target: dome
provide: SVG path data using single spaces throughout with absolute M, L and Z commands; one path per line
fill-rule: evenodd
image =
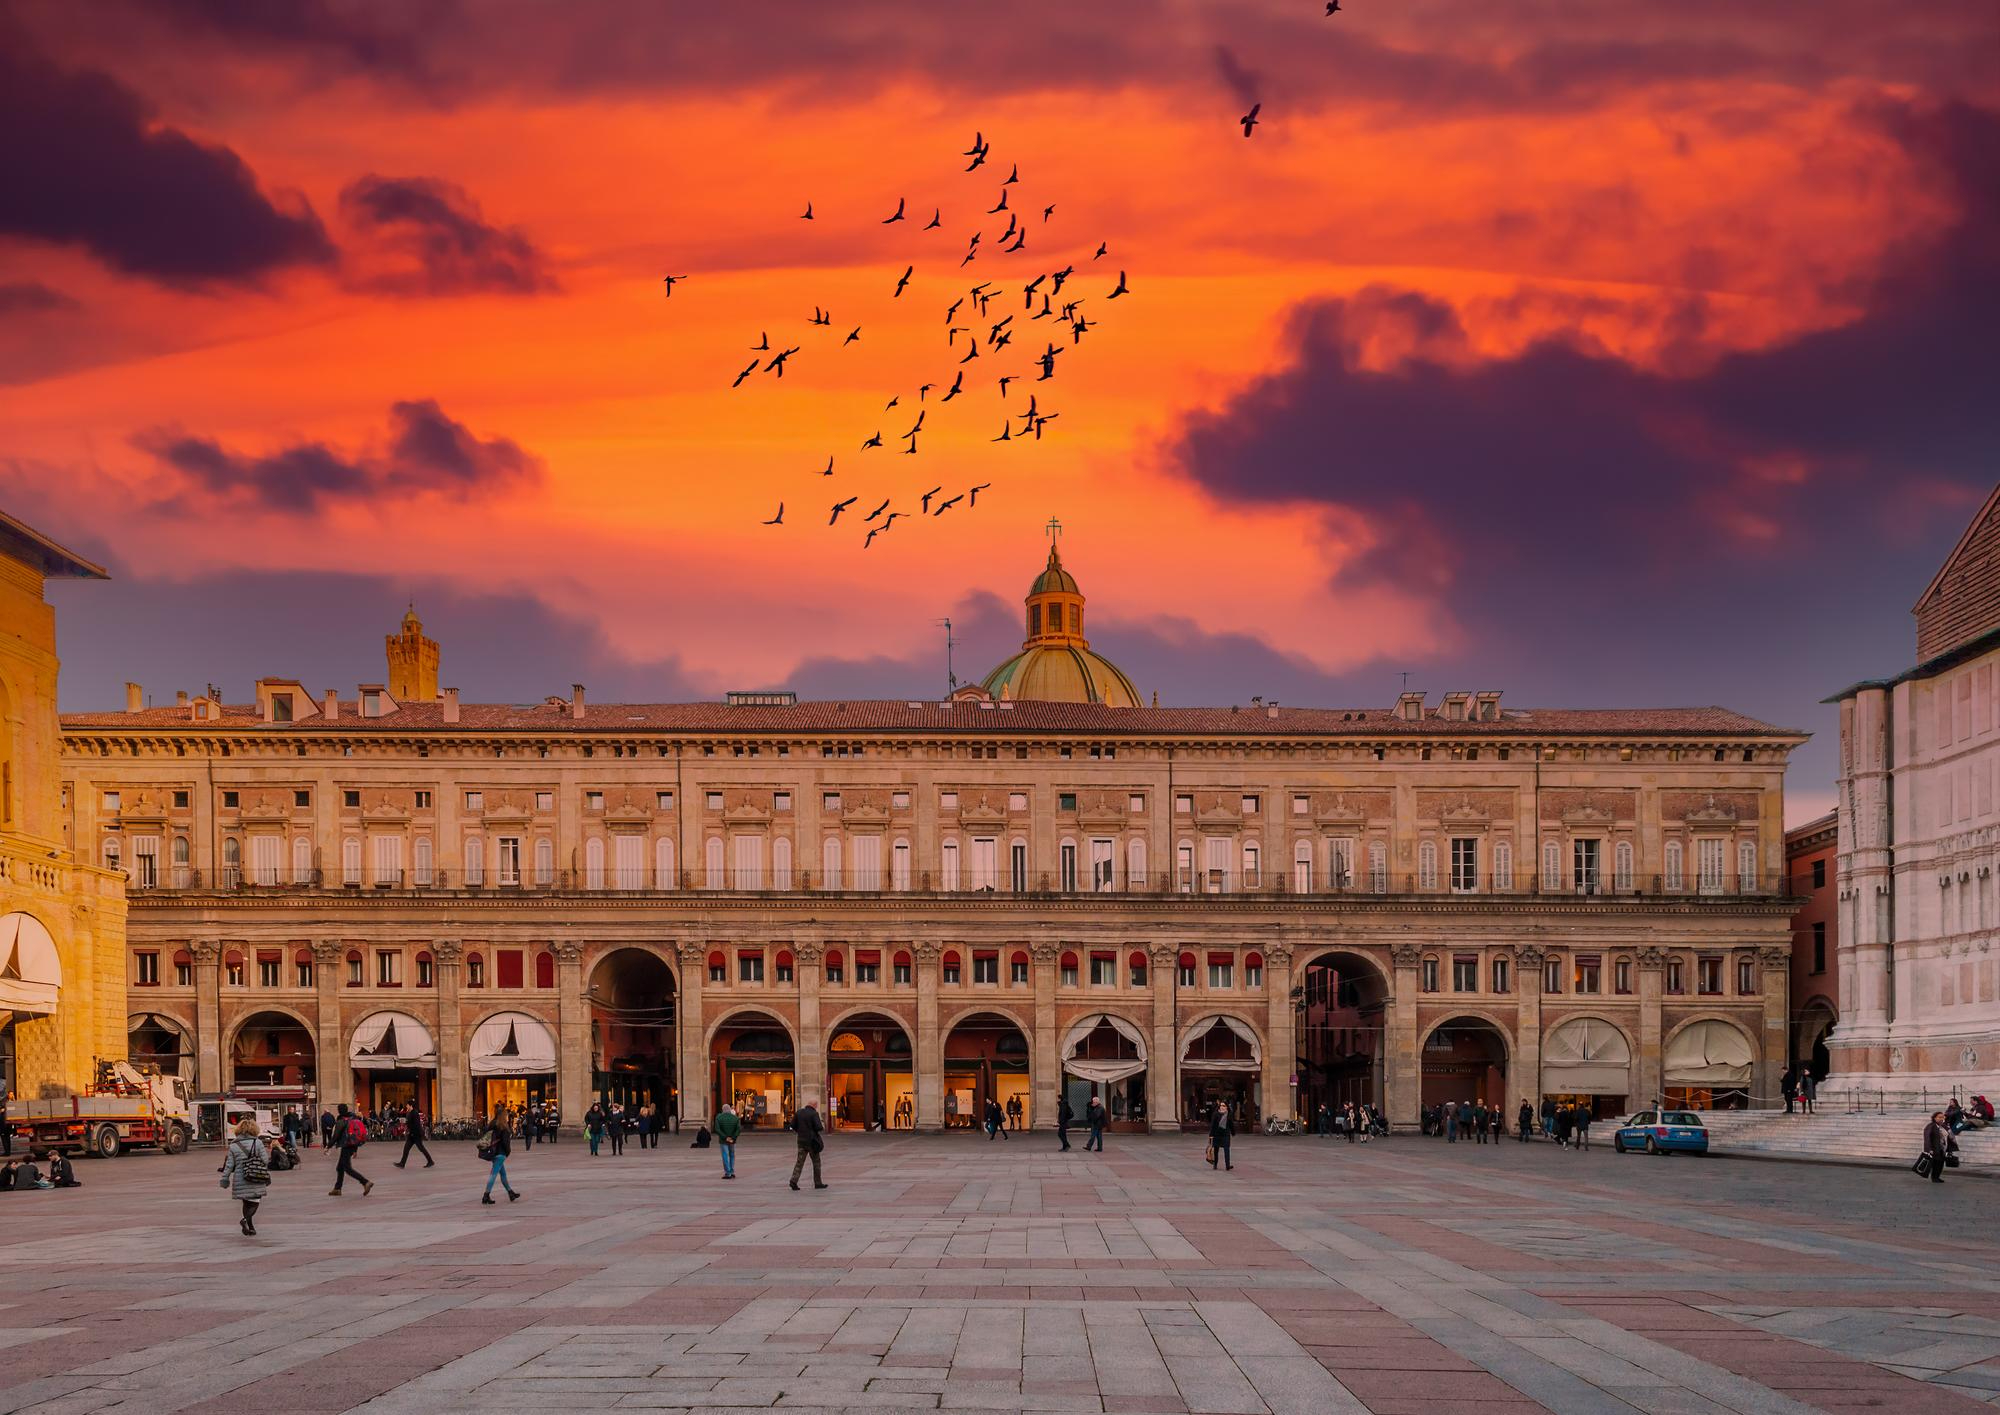
M 1091 650 L 1083 634 L 1084 598 L 1075 580 L 1063 566 L 1053 541 L 1046 566 L 1026 595 L 1026 635 L 1021 651 L 990 672 L 981 685 L 991 697 L 1019 700 L 1088 703 L 1133 707 L 1141 706 L 1140 693 L 1128 677 L 1110 661 Z

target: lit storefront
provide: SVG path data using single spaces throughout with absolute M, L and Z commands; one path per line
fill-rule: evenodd
M 895 1020 L 880 1014 L 864 1014 L 843 1020 L 829 1043 L 826 1121 L 842 1129 L 886 1128 L 913 1129 L 914 1077 L 910 1037 Z
M 1146 1089 L 1147 1047 L 1141 1028 L 1125 1018 L 1108 1013 L 1093 1013 L 1079 1020 L 1068 1031 L 1062 1049 L 1065 1092 L 1078 1123 L 1083 1121 L 1090 1096 L 1095 1092 L 1106 1105 L 1113 1129 L 1142 1129 L 1147 1117 Z
M 1571 1017 L 1554 1027 L 1543 1040 L 1541 1094 L 1559 1105 L 1586 1105 L 1594 1117 L 1602 1119 L 1620 1118 L 1629 1110 L 1628 1099 L 1633 1093 L 1630 1046 L 1622 1032 L 1604 1020 L 1590 1017 Z
M 350 1047 L 350 1063 L 355 1075 L 356 1106 L 364 1112 L 378 1112 L 390 1105 L 406 1105 L 414 1101 L 424 1113 L 435 1115 L 435 1080 L 438 1062 L 436 1044 L 427 1026 L 405 1012 L 381 1011 L 370 1015 L 357 1024 Z
M 1184 1033 L 1180 1070 L 1181 1090 L 1181 1121 L 1184 1127 L 1205 1129 L 1217 1103 L 1228 1104 L 1236 1132 L 1251 1130 L 1261 1124 L 1261 1046 L 1252 1027 L 1238 1019 L 1223 1014 L 1197 1020 Z
M 471 1034 L 469 1068 L 475 1087 L 474 1101 L 480 1115 L 491 1115 L 498 1106 L 505 1105 L 518 1112 L 530 1104 L 538 1107 L 556 1098 L 557 1052 L 556 1037 L 545 1022 L 527 1013 L 503 1011 L 483 1021 Z
M 716 1103 L 732 1103 L 746 1127 L 778 1129 L 789 1123 L 796 1105 L 795 1057 L 790 1036 L 778 1020 L 763 1014 L 739 1014 L 717 1030 L 710 1052 Z

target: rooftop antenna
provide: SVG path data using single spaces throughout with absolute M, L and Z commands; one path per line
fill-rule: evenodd
M 953 669 L 952 653 L 955 642 L 952 633 L 952 624 L 949 618 L 943 618 L 935 622 L 943 627 L 945 634 L 947 661 L 947 697 L 954 693 L 959 685 Z
M 1408 691 L 1408 681 L 1410 674 L 1408 671 L 1402 671 L 1400 675 L 1401 679 L 1401 691 L 1406 694 Z

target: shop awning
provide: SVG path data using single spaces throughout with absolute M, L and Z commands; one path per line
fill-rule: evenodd
M 1565 1020 L 1546 1035 L 1542 1051 L 1542 1091 L 1557 1094 L 1630 1095 L 1630 1047 L 1619 1030 L 1600 1019 L 1579 1017 Z
M 504 1012 L 487 1019 L 474 1030 L 470 1042 L 470 1069 L 473 1076 L 520 1076 L 554 1073 L 557 1068 L 557 1049 L 555 1037 L 544 1021 L 523 1012 Z
M 1665 1051 L 1665 1084 L 1670 1087 L 1747 1086 L 1751 1080 L 1754 1053 L 1748 1040 L 1735 1028 L 1721 1021 L 1710 1019 L 1693 1023 L 1673 1038 Z
M 1199 1019 L 1185 1032 L 1182 1047 L 1182 1067 L 1194 1069 L 1255 1072 L 1261 1070 L 1261 1050 L 1254 1030 L 1238 1019 L 1223 1014 Z M 1198 1058 L 1188 1055 L 1196 1043 L 1209 1034 L 1218 1023 L 1223 1024 L 1250 1047 L 1250 1057 Z
M 0 918 L 0 1012 L 10 1011 L 41 1015 L 55 1012 L 61 983 L 61 967 L 55 944 L 45 925 L 28 913 L 17 911 Z
M 177 1048 L 175 1054 L 185 1057 L 194 1055 L 191 1032 L 186 1025 L 171 1017 L 154 1013 L 144 1013 L 128 1016 L 128 1035 L 150 1027 L 168 1034 L 176 1038 Z M 166 1054 L 155 1052 L 151 1055 Z
M 426 1069 L 437 1069 L 436 1045 L 427 1028 L 415 1018 L 401 1012 L 385 1011 L 370 1015 L 357 1026 L 350 1049 L 351 1066 L 361 1070 Z
M 1123 1018 L 1106 1013 L 1085 1016 L 1071 1027 L 1065 1039 L 1063 1051 L 1063 1070 L 1085 1080 L 1105 1085 L 1137 1075 L 1146 1070 L 1146 1046 L 1143 1034 L 1137 1026 Z M 1136 1058 L 1085 1058 L 1077 1055 L 1091 1034 L 1107 1023 L 1136 1049 Z

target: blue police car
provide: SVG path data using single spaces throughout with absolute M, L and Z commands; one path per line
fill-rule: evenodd
M 1708 1134 L 1701 1115 L 1691 1111 L 1639 1111 L 1616 1131 L 1613 1138 L 1614 1149 L 1621 1154 L 1635 1149 L 1651 1154 L 1679 1152 L 1706 1155 L 1709 1147 Z

